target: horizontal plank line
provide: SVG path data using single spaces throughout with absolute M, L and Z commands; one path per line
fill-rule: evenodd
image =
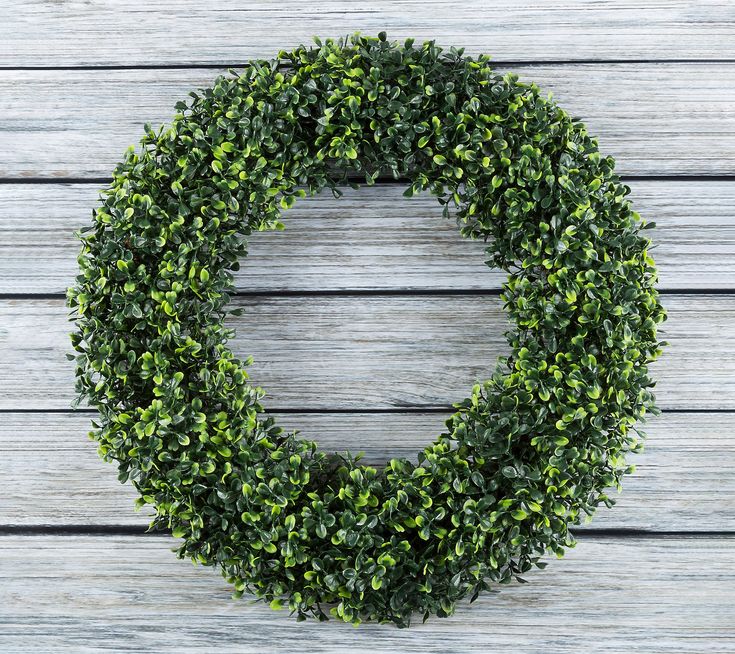
M 133 536 L 164 535 L 171 532 L 160 530 L 149 530 L 145 525 L 109 525 L 0 525 L 0 536 L 62 536 L 75 536 L 82 535 L 93 536 L 98 535 L 121 536 Z
M 680 174 L 655 175 L 637 174 L 624 174 L 619 177 L 625 183 L 630 181 L 637 182 L 647 181 L 658 182 L 731 182 L 735 182 L 735 174 L 696 175 Z
M 0 185 L 58 185 L 62 184 L 69 185 L 75 184 L 84 185 L 108 185 L 112 182 L 112 178 L 106 177 L 40 177 L 35 176 L 22 178 L 8 177 L 0 177 Z M 647 175 L 626 174 L 619 176 L 622 182 L 626 183 L 630 181 L 693 182 L 735 182 L 735 174 L 693 175 L 681 174 Z M 390 176 L 382 176 L 375 179 L 374 186 L 381 186 L 404 185 L 411 181 L 404 177 L 394 178 Z M 346 177 L 348 183 L 357 183 L 366 186 L 364 176 L 351 174 Z
M 357 410 L 348 408 L 337 408 L 333 409 L 325 408 L 303 408 L 293 407 L 267 408 L 267 413 L 296 414 L 312 415 L 331 414 L 350 415 L 355 413 L 373 415 L 397 415 L 410 414 L 433 413 L 444 413 L 457 410 L 449 404 L 444 406 L 405 407 L 369 408 Z
M 229 295 L 240 298 L 286 298 L 355 297 L 499 297 L 503 289 L 469 289 L 430 288 L 426 289 L 314 289 L 288 290 L 234 291 Z M 703 296 L 735 294 L 735 288 L 692 288 L 658 289 L 659 295 L 696 295 Z M 36 293 L 28 292 L 9 293 L 0 293 L 0 300 L 61 300 L 66 298 L 65 293 L 59 292 Z
M 96 525 L 70 524 L 68 525 L 0 525 L 0 537 L 5 536 L 149 536 L 170 535 L 169 530 L 151 529 L 142 525 L 124 525 L 104 524 Z M 654 530 L 631 528 L 588 528 L 569 528 L 573 535 L 578 539 L 593 538 L 628 538 L 632 539 L 653 538 L 709 538 L 718 537 L 727 538 L 735 536 L 735 531 L 723 530 Z
M 89 185 L 94 184 L 107 185 L 112 182 L 112 178 L 104 177 L 25 177 L 21 178 L 5 177 L 0 177 L 0 184 L 5 185 L 51 185 L 72 184 Z
M 700 408 L 670 408 L 666 409 L 661 409 L 661 413 L 672 414 L 735 414 L 735 409 L 722 409 Z
M 601 65 L 639 65 L 728 64 L 735 63 L 735 58 L 671 58 L 661 59 L 639 58 L 635 59 L 615 58 L 594 58 L 537 60 L 533 59 L 496 59 L 491 57 L 490 65 L 542 67 L 556 66 Z M 201 70 L 242 69 L 250 65 L 250 61 L 236 62 L 195 63 L 159 64 L 105 64 L 25 66 L 0 66 L 0 71 L 115 71 L 138 70 Z M 287 69 L 291 67 L 282 62 L 278 68 Z M 260 57 L 259 61 L 272 61 Z M 442 46 L 440 42 L 436 45 Z
M 266 406 L 266 413 L 272 414 L 276 413 L 296 415 L 300 414 L 309 415 L 335 414 L 348 415 L 360 414 L 377 415 L 395 415 L 412 414 L 443 413 L 455 411 L 454 407 L 450 405 L 427 405 L 423 406 L 392 407 L 380 408 L 349 408 L 341 407 L 335 408 L 321 407 L 317 408 L 311 407 L 306 408 L 290 407 Z M 96 408 L 86 407 L 70 408 L 50 408 L 46 409 L 28 408 L 6 408 L 0 409 L 0 415 L 7 414 L 24 414 L 33 415 L 50 414 L 71 415 L 75 414 L 98 415 Z M 730 415 L 735 414 L 735 409 L 722 409 L 700 408 L 674 408 L 660 409 L 662 414 L 717 414 Z
M 502 289 L 468 289 L 430 288 L 428 289 L 357 289 L 289 290 L 236 291 L 231 294 L 236 297 L 340 297 L 364 297 L 437 296 L 444 297 L 459 296 L 466 297 L 476 296 L 480 297 L 491 296 L 497 297 L 502 293 Z M 735 293 L 735 288 L 685 288 L 683 289 L 658 289 L 659 294 L 664 295 L 727 295 Z M 63 294 L 57 296 L 62 299 Z M 31 293 L 29 297 L 34 297 Z
M 265 412 L 269 413 L 316 415 L 327 414 L 363 414 L 378 415 L 434 413 L 442 413 L 453 411 L 454 407 L 450 405 L 439 406 L 435 405 L 425 405 L 427 406 L 405 407 L 368 408 L 355 409 L 342 407 L 334 408 L 318 408 L 310 407 L 306 408 L 290 407 L 268 407 Z M 66 415 L 81 414 L 98 415 L 97 409 L 89 407 L 80 407 L 75 409 L 71 408 L 60 408 L 45 409 L 27 408 L 0 409 L 0 414 L 27 414 L 31 415 L 52 414 L 59 414 Z
M 27 292 L 23 292 L 21 293 L 0 293 L 0 300 L 62 300 L 66 297 L 65 293 L 59 292 L 31 293 Z
M 583 528 L 575 527 L 569 529 L 576 538 L 584 537 L 603 538 L 678 538 L 705 538 L 720 537 L 727 538 L 735 536 L 735 531 L 731 530 L 661 530 L 634 528 L 618 527 L 602 528 L 588 527 Z
M 678 288 L 674 289 L 657 289 L 660 295 L 732 295 L 735 289 L 725 288 L 710 288 L 712 289 L 703 288 L 699 289 L 695 288 Z
M 89 407 L 70 408 L 51 408 L 47 409 L 27 408 L 5 409 L 0 409 L 0 415 L 4 414 L 39 415 L 46 414 L 57 415 L 55 414 L 63 415 L 86 414 L 93 415 L 97 415 L 98 413 L 96 409 Z
M 317 415 L 326 414 L 368 414 L 372 415 L 391 414 L 399 415 L 404 414 L 441 413 L 457 410 L 452 405 L 428 405 L 426 406 L 404 407 L 370 408 L 357 409 L 351 408 L 309 408 L 287 407 L 266 407 L 266 413 Z M 686 408 L 678 409 L 660 409 L 662 414 L 735 414 L 735 409 Z M 76 411 L 92 413 L 97 413 L 96 409 L 90 408 L 76 409 Z M 28 411 L 38 413 L 46 413 L 44 409 L 32 409 Z M 12 413 L 18 410 L 0 410 L 0 413 Z M 74 409 L 62 410 L 55 411 L 73 413 Z
M 279 290 L 242 291 L 236 290 L 230 293 L 231 296 L 245 298 L 251 297 L 260 298 L 336 297 L 357 297 L 436 296 L 491 296 L 496 297 L 500 295 L 502 289 L 467 289 L 434 288 L 430 289 L 330 289 L 318 290 L 314 289 L 292 290 L 285 289 Z M 0 293 L 0 300 L 32 300 L 36 299 L 59 300 L 65 298 L 65 294 L 60 292 L 42 293 L 23 293 Z

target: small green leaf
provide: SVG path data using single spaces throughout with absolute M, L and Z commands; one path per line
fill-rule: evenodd
M 513 479 L 518 477 L 518 472 L 514 467 L 510 466 L 504 466 L 501 471 L 504 477 L 508 478 Z

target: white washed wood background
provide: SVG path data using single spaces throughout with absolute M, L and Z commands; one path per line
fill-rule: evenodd
M 296 2 L 77 0 L 0 0 L 0 652 L 111 651 L 190 652 L 735 652 L 735 356 L 735 25 L 735 4 L 730 0 L 471 1 L 413 0 Z M 143 535 L 149 515 L 133 512 L 133 489 L 118 485 L 114 469 L 101 463 L 86 436 L 91 413 L 71 411 L 73 372 L 65 358 L 70 330 L 62 293 L 73 278 L 77 247 L 71 232 L 88 221 L 96 196 L 125 147 L 138 141 L 144 122 L 165 122 L 177 100 L 227 68 L 319 36 L 342 36 L 358 30 L 371 34 L 385 29 L 391 38 L 429 39 L 493 55 L 498 67 L 537 82 L 589 125 L 631 186 L 637 210 L 658 224 L 654 236 L 664 302 L 671 315 L 661 334 L 671 344 L 656 367 L 663 415 L 649 423 L 649 444 L 617 505 L 580 530 L 578 548 L 521 584 L 461 607 L 457 615 L 403 631 L 380 625 L 300 624 L 259 604 L 232 601 L 218 572 L 174 559 L 170 537 Z M 438 433 L 452 401 L 459 399 L 503 350 L 505 322 L 496 292 L 503 278 L 484 267 L 482 248 L 461 240 L 430 198 L 403 199 L 401 187 L 383 183 L 336 200 L 326 196 L 305 200 L 288 213 L 286 233 L 257 235 L 236 282 L 246 315 L 236 321 L 235 351 L 256 355 L 252 372 L 280 420 L 331 449 L 361 450 L 375 463 L 397 454 L 409 456 Z

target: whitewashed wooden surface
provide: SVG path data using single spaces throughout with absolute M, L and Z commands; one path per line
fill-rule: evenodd
M 154 536 L 0 536 L 4 560 L 0 578 L 7 603 L 3 608 L 3 652 L 30 650 L 41 652 L 104 650 L 109 651 L 175 653 L 191 651 L 284 654 L 365 652 L 386 654 L 519 652 L 530 654 L 605 652 L 611 654 L 634 651 L 650 654 L 690 652 L 694 654 L 731 654 L 735 629 L 735 567 L 730 539 L 718 536 L 667 538 L 584 537 L 562 561 L 554 559 L 543 573 L 528 576 L 529 584 L 504 587 L 500 595 L 483 595 L 474 605 L 462 605 L 455 616 L 402 630 L 378 625 L 364 625 L 357 629 L 345 624 L 296 623 L 284 613 L 272 614 L 267 606 L 230 601 L 230 591 L 210 570 L 179 561 L 169 552 L 172 539 Z
M 730 174 L 735 168 L 735 60 L 728 62 L 674 63 L 670 62 L 543 65 L 502 65 L 503 70 L 511 70 L 549 92 L 572 114 L 583 117 L 591 132 L 599 136 L 601 148 L 618 159 L 618 171 L 626 175 L 705 175 Z M 102 70 L 92 69 L 76 70 L 22 70 L 0 70 L 0 113 L 3 117 L 5 152 L 0 162 L 0 175 L 11 178 L 58 177 L 64 178 L 107 177 L 126 147 L 137 141 L 143 122 L 159 123 L 171 118 L 173 105 L 192 89 L 205 86 L 226 69 L 142 69 Z
M 735 356 L 735 83 L 735 5 L 729 0 L 465 2 L 414 0 L 294 2 L 87 0 L 0 0 L 0 652 L 113 651 L 182 652 L 735 652 Z M 97 195 L 126 146 L 138 140 L 144 123 L 165 121 L 186 91 L 207 84 L 224 69 L 311 39 L 358 31 L 437 41 L 491 54 L 500 68 L 534 80 L 588 124 L 629 184 L 637 211 L 651 221 L 664 302 L 671 316 L 661 332 L 671 345 L 655 369 L 663 415 L 648 424 L 649 442 L 615 507 L 578 530 L 580 544 L 564 559 L 528 576 L 530 582 L 462 606 L 456 616 L 404 631 L 377 625 L 297 624 L 286 614 L 244 601 L 234 603 L 218 573 L 179 561 L 168 551 L 174 542 L 165 535 L 143 535 L 149 516 L 132 511 L 134 491 L 117 483 L 115 468 L 100 461 L 86 436 L 93 413 L 69 411 L 74 392 L 63 293 L 74 277 L 76 246 L 72 231 L 87 222 Z M 233 319 L 235 352 L 256 355 L 251 376 L 268 390 L 267 404 L 282 423 L 330 449 L 364 451 L 369 462 L 413 453 L 439 433 L 449 408 L 504 350 L 505 323 L 497 293 L 502 277 L 483 266 L 482 245 L 463 241 L 430 198 L 403 199 L 400 186 L 383 183 L 336 200 L 326 195 L 304 201 L 288 213 L 286 233 L 256 235 L 237 282 L 244 318 Z
M 405 199 L 399 185 L 381 184 L 356 191 L 347 188 L 339 201 L 327 193 L 298 202 L 287 214 L 288 228 L 282 232 L 263 232 L 252 235 L 250 252 L 236 275 L 238 289 L 251 291 L 388 290 L 432 290 L 498 289 L 506 276 L 484 265 L 484 244 L 463 239 L 451 220 L 443 220 L 437 200 L 429 195 Z M 630 180 L 637 211 L 658 225 L 651 233 L 662 289 L 735 289 L 735 185 L 728 181 Z M 102 184 L 30 184 L 8 183 L 0 185 L 0 293 L 62 293 L 74 280 L 78 242 L 72 232 L 87 223 Z M 28 266 L 28 260 L 38 261 L 40 265 Z
M 190 0 L 143 3 L 136 0 L 93 2 L 78 0 L 49 2 L 42 0 L 2 0 L 3 20 L 0 26 L 0 58 L 10 66 L 113 66 L 208 65 L 237 64 L 255 57 L 271 57 L 280 49 L 311 42 L 312 35 L 337 37 L 360 31 L 370 35 L 386 29 L 392 38 L 436 39 L 474 53 L 490 52 L 497 61 L 655 60 L 733 58 L 735 51 L 732 3 L 727 0 L 648 0 L 640 3 L 633 0 L 528 0 L 468 0 L 460 4 L 437 0 L 368 0 L 358 3 L 347 0 L 324 0 L 307 4 L 299 0 L 260 1 L 217 0 L 209 3 Z
M 112 525 L 146 528 L 151 513 L 132 511 L 136 494 L 132 486 L 119 486 L 113 466 L 100 463 L 94 446 L 84 438 L 92 415 L 88 414 L 5 412 L 0 428 L 0 476 L 5 490 L 0 497 L 0 523 L 32 528 L 41 525 L 69 529 L 74 527 L 97 528 Z M 735 530 L 735 441 L 732 437 L 731 415 L 718 413 L 666 413 L 647 425 L 648 439 L 645 452 L 635 459 L 637 470 L 627 481 L 614 509 L 601 508 L 587 530 L 596 528 L 660 531 L 710 532 L 715 524 L 718 530 Z M 315 414 L 273 412 L 279 423 L 289 429 L 296 429 L 330 451 L 364 451 L 366 462 L 377 463 L 395 456 L 414 457 L 427 441 L 442 430 L 447 412 L 403 411 L 381 415 L 370 413 L 351 413 L 347 421 L 342 413 L 327 412 Z M 26 466 L 31 459 L 37 475 L 29 475 Z
M 243 315 L 228 321 L 237 333 L 229 345 L 239 355 L 253 354 L 254 362 L 249 370 L 252 380 L 266 389 L 268 406 L 273 409 L 346 410 L 447 407 L 464 398 L 475 381 L 486 378 L 493 370 L 497 356 L 508 353 L 504 332 L 510 327 L 498 296 L 473 294 L 425 295 L 414 294 L 388 295 L 381 292 L 376 295 L 357 294 L 235 297 L 230 306 L 243 309 Z M 669 315 L 660 335 L 670 343 L 665 358 L 651 366 L 658 380 L 657 395 L 661 408 L 672 410 L 735 410 L 735 358 L 722 350 L 735 340 L 735 294 L 666 294 L 663 300 Z M 70 351 L 67 312 L 62 298 L 0 299 L 0 360 L 1 410 L 25 409 L 31 396 L 37 410 L 64 410 L 74 400 L 74 371 L 64 355 Z

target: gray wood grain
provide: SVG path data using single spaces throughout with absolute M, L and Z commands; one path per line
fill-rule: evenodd
M 115 467 L 98 460 L 95 444 L 87 439 L 92 414 L 41 414 L 5 413 L 0 424 L 0 475 L 4 490 L 0 497 L 0 526 L 148 525 L 151 512 L 132 510 L 136 494 L 132 486 L 118 484 Z M 638 469 L 625 479 L 624 490 L 613 509 L 600 508 L 591 526 L 628 529 L 702 531 L 735 529 L 735 443 L 732 414 L 666 413 L 644 426 L 649 437 L 643 454 L 629 459 Z M 299 430 L 303 437 L 316 440 L 324 450 L 365 452 L 364 462 L 380 464 L 395 456 L 412 457 L 442 431 L 446 413 L 352 414 L 274 414 L 283 428 Z
M 565 109 L 585 120 L 591 133 L 599 136 L 601 151 L 617 158 L 619 172 L 630 175 L 726 175 L 735 173 L 735 63 L 661 63 L 657 64 L 604 64 L 594 65 L 498 66 L 499 70 L 514 70 L 524 79 L 536 81 L 543 89 L 552 92 Z M 219 71 L 215 70 L 103 70 L 24 71 L 0 70 L 0 107 L 3 153 L 0 159 L 0 177 L 108 177 L 128 146 L 139 141 L 145 121 L 156 125 L 171 119 L 175 102 L 197 87 L 209 86 Z
M 344 197 L 336 201 L 329 192 L 299 201 L 284 217 L 288 228 L 283 232 L 263 232 L 252 235 L 250 253 L 236 277 L 237 287 L 254 291 L 376 289 L 402 290 L 499 288 L 506 275 L 486 268 L 483 243 L 461 239 L 453 220 L 443 220 L 438 202 L 427 194 L 410 199 L 403 198 L 401 185 L 381 185 L 356 191 L 346 188 Z M 635 209 L 658 227 L 649 233 L 654 242 L 652 252 L 660 270 L 660 289 L 702 288 L 711 289 L 735 288 L 735 182 L 725 181 L 630 181 Z M 62 293 L 73 282 L 79 245 L 72 232 L 90 222 L 91 207 L 96 206 L 99 187 L 94 184 L 0 184 L 0 293 Z
M 732 5 L 725 0 L 706 0 L 694 3 L 683 0 L 650 0 L 635 3 L 606 0 L 590 3 L 585 0 L 516 3 L 509 0 L 469 0 L 459 5 L 438 0 L 395 0 L 352 3 L 341 0 L 329 0 L 310 5 L 294 0 L 243 2 L 219 0 L 215 6 L 186 0 L 144 4 L 136 0 L 84 2 L 80 0 L 48 3 L 41 0 L 0 1 L 0 62 L 6 66 L 102 65 L 205 64 L 242 61 L 255 57 L 273 57 L 279 49 L 311 42 L 312 35 L 337 37 L 359 30 L 372 36 L 385 29 L 391 39 L 438 39 L 441 45 L 464 47 L 471 53 L 486 52 L 501 60 L 724 58 L 735 56 L 735 31 Z
M 256 357 L 250 372 L 254 383 L 262 385 L 268 393 L 265 402 L 269 408 L 349 409 L 444 406 L 464 398 L 475 380 L 489 376 L 498 355 L 507 352 L 503 334 L 509 325 L 498 297 L 458 296 L 363 297 L 359 296 L 243 297 L 233 300 L 233 307 L 243 307 L 245 314 L 230 323 L 238 332 L 231 345 L 235 353 Z M 661 338 L 671 343 L 663 360 L 654 364 L 659 404 L 664 409 L 735 409 L 735 359 L 730 354 L 730 344 L 735 338 L 735 295 L 668 295 L 663 298 L 670 317 L 661 330 Z M 67 312 L 62 300 L 0 300 L 0 389 L 0 409 L 65 409 L 73 399 L 73 365 L 64 358 L 69 350 Z
M 646 652 L 735 652 L 735 537 L 603 537 L 582 533 L 578 548 L 523 585 L 461 607 L 457 616 L 402 631 L 390 627 L 300 624 L 261 605 L 233 601 L 217 572 L 175 560 L 166 536 L 74 535 L 74 527 L 141 526 L 148 517 L 132 511 L 133 489 L 118 484 L 114 468 L 101 463 L 85 435 L 91 415 L 64 413 L 74 394 L 64 302 L 39 298 L 0 300 L 0 412 L 0 464 L 0 651 L 308 652 Z M 0 178 L 107 178 L 127 146 L 138 141 L 144 123 L 169 121 L 175 102 L 195 87 L 208 86 L 221 69 L 321 36 L 387 30 L 391 38 L 417 37 L 494 55 L 500 70 L 511 70 L 553 92 L 560 104 L 583 119 L 625 176 L 735 176 L 735 10 L 730 0 L 616 0 L 482 1 L 408 0 L 296 2 L 172 0 L 163 4 L 124 0 L 0 1 Z M 329 449 L 365 450 L 369 461 L 413 453 L 441 429 L 443 412 L 366 413 L 366 409 L 443 406 L 464 396 L 475 378 L 484 376 L 505 347 L 502 333 L 507 326 L 497 298 L 473 296 L 425 297 L 325 297 L 237 298 L 247 315 L 233 322 L 238 332 L 232 349 L 257 357 L 251 373 L 268 390 L 267 407 L 358 411 L 354 413 L 288 413 L 277 416 L 287 428 L 299 428 Z M 735 444 L 732 413 L 705 412 L 735 409 L 735 360 L 729 350 L 735 334 L 735 293 L 664 296 L 671 317 L 661 336 L 672 343 L 658 367 L 660 405 L 699 413 L 667 413 L 650 423 L 648 446 L 615 509 L 598 513 L 592 528 L 708 531 L 735 530 Z M 304 202 L 291 212 L 285 234 L 258 234 L 237 284 L 257 291 L 374 289 L 397 290 L 496 288 L 502 278 L 482 265 L 481 246 L 462 241 L 428 199 L 403 200 L 396 188 L 382 187 L 334 201 L 325 196 Z M 735 289 L 734 183 L 728 180 L 631 181 L 637 210 L 658 224 L 655 253 L 664 289 Z M 0 294 L 60 293 L 74 275 L 76 246 L 70 231 L 87 221 L 96 185 L 0 185 Z M 67 535 L 33 535 L 37 529 L 57 529 Z
M 177 560 L 169 550 L 174 541 L 161 536 L 50 536 L 38 537 L 0 536 L 0 607 L 0 648 L 4 653 L 31 650 L 51 653 L 73 651 L 219 652 L 297 654 L 304 653 L 412 653 L 523 652 L 529 654 L 554 652 L 726 654 L 735 649 L 735 541 L 731 538 L 583 538 L 562 560 L 550 559 L 548 569 L 527 574 L 528 583 L 505 586 L 498 595 L 483 595 L 473 604 L 462 603 L 453 618 L 435 619 L 405 631 L 384 625 L 365 624 L 356 629 L 336 621 L 298 623 L 285 612 L 273 612 L 264 604 L 230 600 L 228 588 L 215 570 Z

